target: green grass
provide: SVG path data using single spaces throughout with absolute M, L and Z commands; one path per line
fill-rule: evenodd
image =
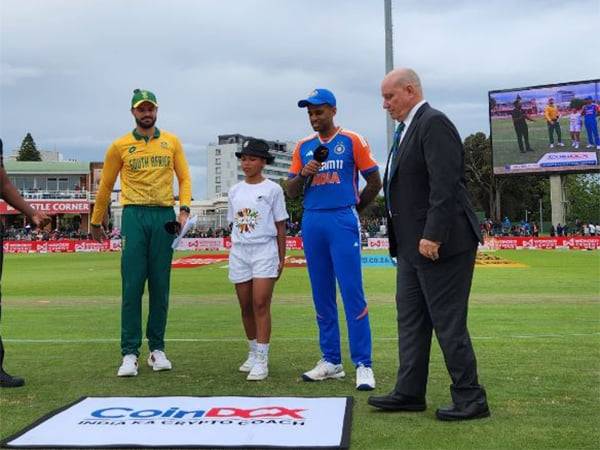
M 435 407 L 449 403 L 449 380 L 437 343 L 432 352 L 427 411 L 422 413 L 381 413 L 365 404 L 369 393 L 355 391 L 345 335 L 343 352 L 348 374 L 345 380 L 303 384 L 299 376 L 319 359 L 314 316 L 306 268 L 288 268 L 277 285 L 273 303 L 273 333 L 269 379 L 263 383 L 248 383 L 237 370 L 247 351 L 234 292 L 221 265 L 173 271 L 167 349 L 176 369 L 170 372 L 154 373 L 142 366 L 139 377 L 124 380 L 114 376 L 120 361 L 119 343 L 120 291 L 119 254 L 8 255 L 4 264 L 2 333 L 7 349 L 6 368 L 12 373 L 27 377 L 25 388 L 0 391 L 0 438 L 5 438 L 48 412 L 85 395 L 261 395 L 354 396 L 352 449 L 569 449 L 598 448 L 600 441 L 600 251 L 497 251 L 497 255 L 526 264 L 528 268 L 476 268 L 469 315 L 469 325 L 479 363 L 480 378 L 488 393 L 493 418 L 469 423 L 442 423 L 435 420 Z M 393 387 L 397 365 L 397 352 L 393 269 L 366 268 L 364 274 L 374 338 L 373 359 L 378 386 L 375 393 L 386 393 Z
M 543 117 L 535 117 L 535 122 L 527 122 L 529 133 L 529 142 L 534 152 L 520 153 L 517 140 L 512 120 L 510 117 L 492 120 L 492 132 L 494 156 L 494 167 L 502 167 L 509 164 L 535 163 L 546 153 L 550 151 L 573 151 L 571 144 L 572 142 L 569 131 L 569 118 L 566 116 L 559 119 L 561 130 L 562 143 L 566 146 L 562 147 L 556 146 L 556 133 L 554 134 L 555 148 L 551 150 L 549 147 L 549 139 L 546 121 Z M 595 151 L 595 149 L 586 149 L 587 142 L 587 134 L 583 125 L 580 135 L 580 146 L 578 151 Z

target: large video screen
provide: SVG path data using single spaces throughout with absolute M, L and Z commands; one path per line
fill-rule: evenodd
M 600 117 L 600 79 L 490 91 L 489 98 L 490 124 L 494 174 L 498 175 L 531 173 L 590 172 L 600 171 L 599 159 L 600 155 L 599 121 Z

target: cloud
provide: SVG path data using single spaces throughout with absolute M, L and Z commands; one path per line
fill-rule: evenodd
M 20 67 L 14 66 L 8 63 L 0 62 L 0 86 L 12 86 L 18 83 L 21 79 L 28 78 L 38 78 L 43 76 L 43 70 L 39 68 L 31 67 Z
M 17 147 L 28 130 L 32 133 L 39 147 L 61 151 L 66 157 L 101 161 L 110 142 L 133 128 L 129 105 L 132 89 L 139 87 L 155 90 L 160 104 L 158 125 L 180 136 L 190 163 L 194 168 L 194 194 L 205 191 L 205 147 L 220 134 L 239 133 L 283 141 L 299 139 L 311 132 L 304 110 L 297 108 L 296 102 L 316 86 L 332 88 L 339 100 L 337 123 L 367 136 L 378 160 L 385 161 L 385 117 L 378 90 L 384 71 L 383 2 L 304 0 L 300 2 L 265 0 L 226 2 L 215 0 L 130 1 L 112 0 L 3 0 L 0 5 L 0 133 L 7 147 Z M 599 3 L 594 0 L 565 1 L 549 0 L 457 1 L 447 3 L 436 0 L 393 0 L 395 65 L 414 67 L 421 75 L 427 99 L 453 119 L 463 137 L 477 131 L 488 132 L 487 94 L 489 90 L 593 78 L 599 76 L 594 56 L 600 53 L 598 40 L 584 38 L 595 34 Z

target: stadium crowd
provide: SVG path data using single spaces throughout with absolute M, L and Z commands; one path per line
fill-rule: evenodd
M 4 229 L 3 238 L 7 240 L 42 241 L 69 239 L 91 239 L 91 235 L 85 231 L 71 228 L 63 228 L 51 230 L 41 230 L 33 229 L 28 225 L 24 227 L 9 227 Z M 486 218 L 480 224 L 482 235 L 490 237 L 514 237 L 525 236 L 538 237 L 541 232 L 538 224 L 534 221 L 530 222 L 523 220 L 519 222 L 513 222 L 506 217 L 500 222 Z M 551 236 L 593 236 L 600 235 L 600 224 L 585 223 L 577 219 L 574 224 L 559 224 L 555 227 L 551 226 L 544 234 Z M 368 238 L 378 238 L 387 237 L 387 227 L 383 218 L 371 217 L 361 218 L 361 236 L 364 242 Z M 185 235 L 189 238 L 221 238 L 230 236 L 231 232 L 229 227 L 194 228 Z M 287 235 L 291 237 L 302 237 L 301 224 L 296 221 L 287 221 Z M 120 228 L 111 228 L 110 239 L 120 239 Z
M 482 221 L 480 225 L 482 234 L 489 237 L 508 236 L 516 237 L 521 236 L 525 236 L 538 237 L 541 232 L 537 223 L 533 221 L 531 222 L 523 220 L 519 222 L 513 222 L 506 216 L 500 223 L 487 218 Z M 557 224 L 556 227 L 552 225 L 547 233 L 550 237 L 561 236 L 593 236 L 600 235 L 600 224 L 589 223 L 585 223 L 577 219 L 574 224 Z

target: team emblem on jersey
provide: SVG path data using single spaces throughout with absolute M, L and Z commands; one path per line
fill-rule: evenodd
M 168 147 L 168 143 L 166 141 L 162 141 L 160 145 L 161 145 L 161 148 L 167 149 Z
M 245 148 L 248 147 L 249 143 L 249 141 L 247 140 L 243 143 L 243 147 Z
M 136 147 L 135 146 L 131 146 L 128 150 L 129 153 L 134 153 L 136 151 Z
M 259 213 L 256 211 L 249 208 L 244 208 L 236 212 L 234 220 L 234 224 L 237 228 L 240 233 L 250 233 L 255 229 L 259 219 Z
M 337 144 L 334 149 L 334 152 L 339 155 L 343 154 L 345 151 L 345 146 L 341 142 Z

